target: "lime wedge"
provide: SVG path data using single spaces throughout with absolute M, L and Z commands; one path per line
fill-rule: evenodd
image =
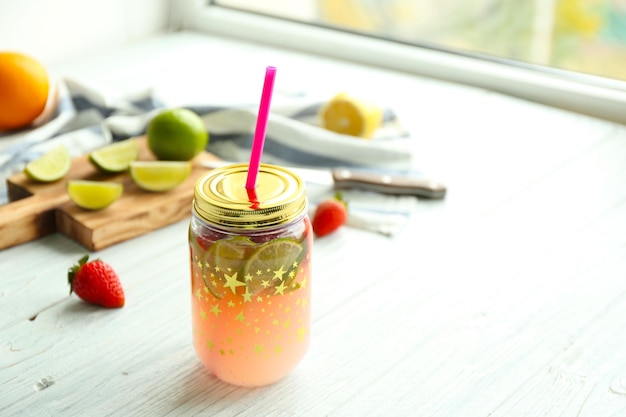
M 293 239 L 287 238 L 280 238 L 268 242 L 260 246 L 250 257 L 244 268 L 244 275 L 249 292 L 253 295 L 258 293 L 269 287 L 273 288 L 282 285 L 289 286 L 295 276 L 295 271 L 293 271 L 301 261 L 304 256 L 305 252 L 303 244 Z
M 68 150 L 62 145 L 61 145 L 52 149 L 39 158 L 27 164 L 24 171 L 27 176 L 35 180 L 45 182 L 51 182 L 56 181 L 64 177 L 71 167 L 71 160 Z
M 228 274 L 231 278 L 232 283 L 235 279 L 240 282 L 245 282 L 245 276 L 243 270 L 246 262 L 255 249 L 257 245 L 248 238 L 244 237 L 236 236 L 219 240 L 212 245 L 207 252 L 204 260 L 203 269 L 203 279 L 210 292 L 216 297 L 220 299 L 224 296 L 225 292 L 230 291 L 235 287 L 228 287 L 224 274 Z
M 104 172 L 115 173 L 122 172 L 127 170 L 130 163 L 138 158 L 140 149 L 138 141 L 133 138 L 114 143 L 92 151 L 89 155 L 89 161 Z
M 170 190 L 174 188 L 184 181 L 191 174 L 191 163 L 186 161 L 135 161 L 130 163 L 130 175 L 134 182 L 141 188 L 145 190 L 159 192 Z
M 81 180 L 69 180 L 67 186 L 67 191 L 72 201 L 82 208 L 92 210 L 97 210 L 105 208 L 117 200 L 121 195 L 123 191 L 123 185 L 119 183 Z

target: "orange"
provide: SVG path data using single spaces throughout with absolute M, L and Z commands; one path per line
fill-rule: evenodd
M 12 130 L 30 125 L 44 110 L 49 95 L 49 79 L 46 69 L 32 57 L 16 52 L 0 52 L 0 130 Z

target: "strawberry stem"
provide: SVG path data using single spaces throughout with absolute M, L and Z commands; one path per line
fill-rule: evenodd
M 88 262 L 89 256 L 90 255 L 86 254 L 80 259 L 79 260 L 77 264 L 68 269 L 68 283 L 70 286 L 70 295 L 72 294 L 73 290 L 73 282 L 75 277 L 77 273 L 82 267 L 82 266 Z
M 343 204 L 343 206 L 347 209 L 348 204 L 346 200 L 343 198 L 343 194 L 339 192 L 336 192 L 334 196 L 335 199 Z

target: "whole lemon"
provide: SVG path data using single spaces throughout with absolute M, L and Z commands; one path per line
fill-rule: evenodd
M 45 68 L 32 57 L 16 52 L 0 52 L 0 131 L 20 128 L 30 125 L 43 111 L 47 102 L 49 91 L 49 79 Z
M 320 110 L 321 126 L 328 130 L 338 133 L 363 138 L 370 138 L 381 125 L 383 121 L 383 109 L 375 104 L 344 93 L 339 93 L 325 104 Z
M 169 160 L 184 161 L 191 160 L 205 148 L 209 140 L 209 136 L 201 119 L 197 114 L 190 110 L 182 108 L 176 108 L 162 111 L 152 119 L 148 126 L 147 133 L 147 139 L 148 147 L 157 158 L 161 160 Z

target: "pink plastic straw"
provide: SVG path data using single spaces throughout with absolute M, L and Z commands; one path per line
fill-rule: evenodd
M 246 189 L 253 190 L 256 188 L 257 178 L 261 160 L 265 139 L 267 126 L 275 76 L 276 68 L 269 65 L 266 69 L 265 79 L 261 99 L 254 136 L 250 158 L 246 185 Z

